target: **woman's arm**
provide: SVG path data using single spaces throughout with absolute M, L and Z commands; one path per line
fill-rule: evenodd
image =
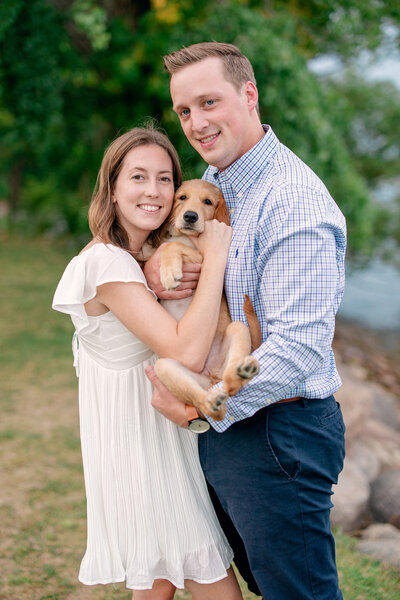
M 231 228 L 215 220 L 206 222 L 205 232 L 194 241 L 204 258 L 197 290 L 189 309 L 179 322 L 166 312 L 142 284 L 115 282 L 104 284 L 98 287 L 96 300 L 108 309 L 133 333 L 161 357 L 174 358 L 192 370 L 201 371 L 208 355 L 217 327 L 224 275 L 232 232 Z

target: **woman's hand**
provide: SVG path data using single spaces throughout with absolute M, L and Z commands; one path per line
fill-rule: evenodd
M 232 237 L 232 228 L 224 223 L 213 219 L 213 220 L 204 222 L 204 232 L 200 234 L 197 238 L 193 237 L 191 238 L 197 249 L 203 254 L 204 258 L 210 253 L 213 257 L 222 257 L 227 259 Z

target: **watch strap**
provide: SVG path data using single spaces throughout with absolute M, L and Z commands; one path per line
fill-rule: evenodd
M 191 405 L 187 405 L 186 403 L 185 408 L 186 406 L 186 412 L 187 418 L 189 423 L 194 420 L 200 418 L 198 413 L 195 407 Z

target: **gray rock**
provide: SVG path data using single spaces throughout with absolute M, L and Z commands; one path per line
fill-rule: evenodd
M 378 476 L 380 472 L 381 463 L 376 453 L 364 443 L 362 439 L 355 441 L 347 453 L 347 457 L 364 475 L 369 483 L 375 480 Z
M 333 486 L 334 495 L 332 499 L 334 506 L 331 513 L 331 521 L 333 526 L 339 526 L 346 532 L 357 530 L 366 525 L 369 517 L 369 506 L 370 486 L 367 477 L 351 459 L 346 457 L 343 470 L 339 477 L 338 485 Z
M 362 537 L 357 546 L 357 550 L 361 553 L 366 554 L 395 567 L 400 569 L 400 531 L 390 524 L 376 524 L 370 526 L 363 532 Z
M 400 531 L 392 525 L 388 524 L 383 524 L 379 523 L 377 524 L 373 524 L 363 531 L 361 536 L 361 540 L 368 541 L 391 540 L 398 540 L 400 535 Z
M 372 513 L 376 521 L 386 523 L 400 515 L 400 470 L 389 470 L 383 472 L 371 485 L 371 492 L 370 505 Z
M 350 448 L 354 439 L 362 436 L 366 422 L 370 417 L 372 412 L 373 394 L 370 388 L 367 384 L 349 376 L 348 370 L 344 371 L 340 370 L 340 374 L 343 380 L 343 385 L 335 394 L 336 399 L 341 405 L 344 421 L 346 428 L 346 449 Z
M 373 395 L 372 414 L 387 426 L 398 431 L 400 430 L 400 404 L 398 399 L 394 395 L 389 393 L 381 387 L 375 384 L 371 384 L 372 386 Z

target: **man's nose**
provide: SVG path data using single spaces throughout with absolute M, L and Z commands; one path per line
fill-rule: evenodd
M 191 116 L 192 129 L 199 132 L 203 130 L 207 127 L 208 127 L 208 121 L 206 117 L 202 111 L 195 110 L 194 112 L 192 109 Z

